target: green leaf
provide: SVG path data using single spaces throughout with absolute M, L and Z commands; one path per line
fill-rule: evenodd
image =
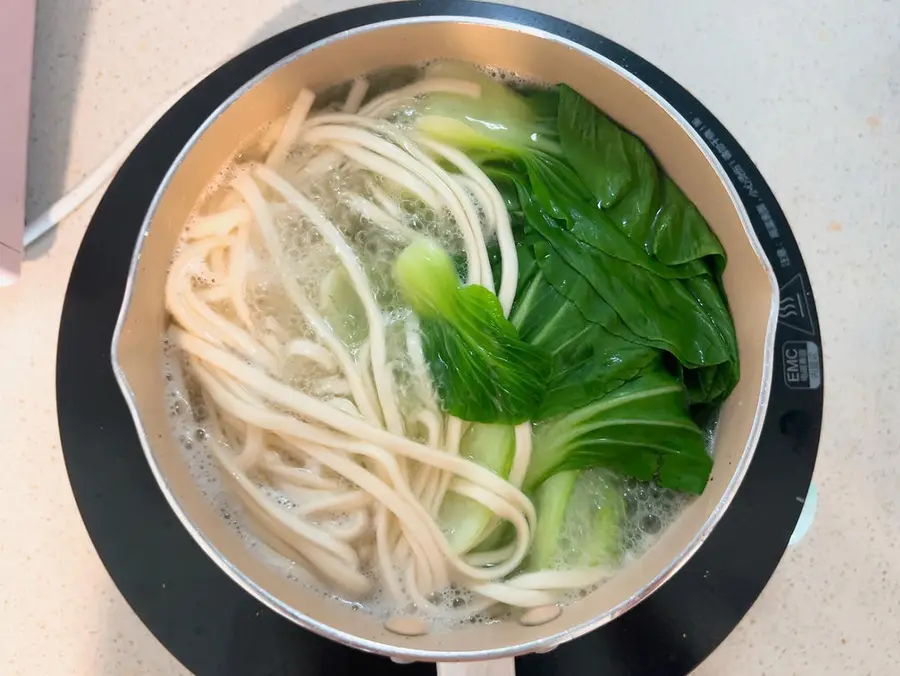
M 539 335 L 548 336 L 547 318 L 556 318 L 555 307 L 523 312 L 523 306 L 549 294 L 545 289 L 539 297 L 530 286 L 535 271 L 524 268 L 522 261 L 541 272 L 546 281 L 577 308 L 586 320 L 599 325 L 623 341 L 671 352 L 687 369 L 684 373 L 692 403 L 719 402 L 731 391 L 739 376 L 736 342 L 730 312 L 703 258 L 669 267 L 650 257 L 590 203 L 579 180 L 565 164 L 552 158 L 534 157 L 524 162 L 525 171 L 512 165 L 492 169 L 491 177 L 504 185 L 516 187 L 516 201 L 528 226 L 519 243 L 520 285 L 512 318 L 526 340 L 533 341 L 534 330 L 527 325 L 529 315 L 546 331 Z M 665 189 L 663 195 L 683 199 L 683 193 Z M 713 257 L 719 241 L 714 239 L 706 254 Z M 672 209 L 671 213 L 689 213 L 683 204 Z M 556 336 L 563 343 L 568 333 Z M 602 333 L 598 339 L 608 341 Z
M 542 424 L 536 430 L 533 455 L 524 484 L 526 490 L 531 490 L 556 473 L 570 470 L 604 467 L 644 481 L 655 480 L 663 487 L 699 494 L 707 483 L 713 463 L 705 448 L 705 436 L 688 415 L 686 396 L 682 385 L 658 363 L 647 367 L 639 376 L 589 405 Z
M 518 92 L 526 101 L 534 117 L 543 128 L 550 130 L 557 130 L 557 122 L 560 90 L 559 86 L 533 88 Z
M 635 182 L 631 156 L 635 148 L 630 145 L 616 124 L 570 87 L 561 84 L 558 121 L 560 140 L 566 159 L 580 176 L 601 207 L 608 208 L 614 205 L 631 189 Z
M 682 281 L 686 288 L 697 300 L 711 318 L 717 328 L 732 358 L 719 364 L 691 369 L 685 369 L 684 380 L 689 392 L 691 403 L 718 403 L 725 399 L 737 383 L 740 375 L 737 341 L 734 331 L 730 313 L 717 283 L 708 275 Z
M 550 368 L 550 360 L 545 351 L 520 339 L 517 330 L 505 317 L 497 297 L 482 286 L 462 287 L 449 255 L 434 242 L 423 238 L 409 245 L 397 259 L 394 272 L 403 296 L 420 319 L 424 350 L 438 395 L 444 409 L 457 417 L 474 422 L 516 424 L 532 419 L 539 405 Z
M 627 150 L 631 172 L 634 179 L 631 189 L 621 196 L 616 204 L 608 208 L 605 212 L 611 220 L 619 226 L 624 233 L 637 243 L 643 243 L 644 250 L 649 254 L 654 254 L 653 248 L 648 245 L 648 235 L 657 216 L 660 203 L 660 174 L 653 159 L 648 151 L 639 140 L 626 133 L 623 142 Z
M 542 420 L 583 406 L 629 381 L 658 356 L 656 350 L 610 334 L 602 325 L 588 321 L 575 304 L 554 289 L 539 270 L 521 289 L 510 319 L 519 330 L 521 338 L 548 351 L 552 360 L 551 375 L 540 407 L 536 415 L 537 419 Z
M 577 286 L 582 303 L 579 307 L 585 316 L 604 325 L 609 331 L 617 335 L 625 333 L 617 329 L 618 323 L 608 316 L 610 307 L 629 332 L 644 344 L 669 351 L 688 368 L 722 363 L 733 359 L 729 342 L 724 340 L 719 328 L 700 303 L 681 281 L 662 278 L 640 267 L 614 257 L 573 237 L 545 214 L 526 208 L 528 223 L 552 246 L 552 253 L 538 260 L 550 280 L 565 287 L 560 270 L 572 270 L 586 282 L 593 291 L 594 296 L 577 279 L 570 283 Z M 557 257 L 569 267 L 565 268 L 555 262 Z
M 657 260 L 667 266 L 687 266 L 693 275 L 708 272 L 705 268 L 694 264 L 704 259 L 717 274 L 721 274 L 726 262 L 723 248 L 697 209 L 671 179 L 660 172 L 649 151 L 639 139 L 620 127 L 570 87 L 563 85 L 559 87 L 559 132 L 565 157 L 605 213 L 626 234 Z
M 725 262 L 725 254 L 720 243 L 696 208 L 672 180 L 659 171 L 647 147 L 636 137 L 618 125 L 572 88 L 562 84 L 559 88 L 559 133 L 564 155 L 602 209 L 634 240 L 643 243 L 648 252 L 667 265 L 680 265 L 709 255 L 721 259 L 714 265 L 720 272 Z
M 712 462 L 705 449 L 706 436 L 689 415 L 688 404 L 716 404 L 730 392 L 739 377 L 734 329 L 719 280 L 726 261 L 720 244 L 686 196 L 661 172 L 647 148 L 568 87 L 562 85 L 539 96 L 518 98 L 508 109 L 499 103 L 490 110 L 481 109 L 473 116 L 459 110 L 447 118 L 466 128 L 449 141 L 471 152 L 500 190 L 509 209 L 519 255 L 520 282 L 511 318 L 517 338 L 546 353 L 551 365 L 532 419 L 537 421 L 534 452 L 524 487 L 529 491 L 569 471 L 602 468 L 677 490 L 700 493 L 708 480 Z M 556 101 L 560 151 L 547 152 L 510 130 L 548 125 Z M 452 363 L 456 356 L 448 351 L 433 362 Z M 677 365 L 664 358 L 662 350 L 675 356 Z M 514 112 L 524 100 L 530 112 Z
M 721 275 L 726 263 L 725 253 L 720 243 L 700 213 L 673 181 L 659 170 L 649 151 L 639 139 L 620 127 L 569 86 L 562 85 L 559 89 L 559 132 L 565 157 L 609 218 L 618 225 L 625 234 L 643 247 L 645 251 L 666 266 L 680 266 L 684 268 L 681 278 L 710 273 L 706 266 L 696 265 L 704 259 L 716 275 Z
M 667 265 L 683 265 L 705 260 L 716 276 L 721 276 L 726 264 L 726 256 L 721 244 L 697 209 L 670 178 L 664 176 L 661 182 L 661 196 L 660 207 L 653 222 L 651 231 L 646 235 L 646 242 L 649 249 L 656 258 Z
M 591 202 L 591 198 L 579 177 L 564 163 L 550 156 L 535 154 L 524 159 L 533 200 L 541 210 L 563 224 L 575 237 L 610 256 L 633 264 L 666 279 L 679 279 L 709 272 L 703 267 L 680 265 L 671 266 L 662 263 L 652 256 L 611 220 L 608 215 Z
M 521 119 L 523 108 L 516 107 L 526 100 L 534 119 L 550 120 L 553 101 L 558 102 L 558 127 L 564 160 L 528 145 L 511 154 L 484 155 L 480 161 L 504 195 L 514 224 L 528 223 L 525 233 L 516 232 L 517 242 L 528 241 L 534 263 L 540 266 L 548 282 L 589 320 L 620 339 L 671 352 L 684 367 L 684 377 L 693 403 L 716 403 L 729 394 L 738 377 L 738 358 L 733 326 L 719 279 L 725 264 L 724 250 L 696 209 L 670 179 L 660 172 L 646 147 L 566 85 L 562 85 L 531 97 L 520 97 L 512 107 L 497 106 L 493 114 L 500 122 L 498 128 L 509 129 L 510 120 Z

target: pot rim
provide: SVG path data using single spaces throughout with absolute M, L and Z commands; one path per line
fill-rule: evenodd
M 606 56 L 554 32 L 509 20 L 462 14 L 408 15 L 402 17 L 364 23 L 313 42 L 292 52 L 247 80 L 213 111 L 196 130 L 174 160 L 157 189 L 140 228 L 111 345 L 111 365 L 134 422 L 147 462 L 169 505 L 183 526 L 211 560 L 243 589 L 272 610 L 304 628 L 348 646 L 402 660 L 451 661 L 481 661 L 545 651 L 589 632 L 615 619 L 651 595 L 680 570 L 707 539 L 731 503 L 747 471 L 762 432 L 771 389 L 780 294 L 775 271 L 760 242 L 736 186 L 698 132 L 672 104 L 643 80 Z M 176 172 L 199 139 L 221 114 L 258 83 L 302 55 L 321 47 L 363 33 L 400 25 L 428 23 L 458 23 L 490 26 L 528 34 L 562 44 L 623 77 L 649 97 L 675 121 L 701 151 L 725 188 L 752 247 L 766 273 L 771 289 L 771 301 L 767 323 L 762 377 L 763 383 L 750 434 L 723 496 L 686 547 L 646 585 L 614 607 L 588 621 L 538 639 L 502 648 L 473 651 L 450 651 L 403 648 L 360 637 L 317 621 L 262 589 L 213 546 L 187 516 L 168 486 L 165 476 L 157 463 L 125 372 L 118 362 L 119 343 L 131 303 L 143 243 L 160 201 Z

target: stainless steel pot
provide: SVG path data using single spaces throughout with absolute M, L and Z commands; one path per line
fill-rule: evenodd
M 693 127 L 647 84 L 602 56 L 556 34 L 493 19 L 458 16 L 420 16 L 369 24 L 338 34 L 297 51 L 242 86 L 200 128 L 167 173 L 146 216 L 137 245 L 112 348 L 113 367 L 135 421 L 150 466 L 173 510 L 201 547 L 234 580 L 258 600 L 303 627 L 350 646 L 390 656 L 399 661 L 465 662 L 500 659 L 531 652 L 543 652 L 604 624 L 639 603 L 668 580 L 704 542 L 731 501 L 747 469 L 760 433 L 771 379 L 779 294 L 773 271 L 760 246 L 736 188 Z M 229 160 L 248 133 L 282 113 L 303 86 L 318 89 L 376 69 L 417 63 L 432 59 L 456 59 L 501 68 L 544 81 L 568 83 L 645 141 L 666 170 L 697 205 L 723 243 L 730 261 L 723 279 L 734 315 L 741 358 L 741 381 L 723 408 L 715 445 L 715 462 L 711 483 L 640 561 L 550 622 L 533 628 L 510 622 L 408 638 L 387 632 L 380 622 L 332 602 L 288 580 L 255 557 L 221 519 L 194 484 L 169 429 L 163 397 L 162 336 L 167 320 L 162 299 L 166 274 L 178 233 L 204 187 Z M 497 673 L 511 673 L 511 660 L 490 665 Z

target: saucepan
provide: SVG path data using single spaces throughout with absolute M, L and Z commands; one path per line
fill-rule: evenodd
M 470 10 L 475 3 L 450 3 L 446 14 L 428 15 L 419 3 L 409 3 L 408 11 L 397 7 L 382 21 L 375 10 L 372 21 L 304 46 L 240 85 L 192 137 L 166 175 L 145 218 L 138 240 L 112 350 L 113 367 L 131 410 L 150 466 L 175 514 L 212 560 L 248 593 L 293 622 L 343 644 L 403 661 L 466 662 L 496 660 L 497 674 L 512 668 L 512 656 L 546 651 L 617 618 L 665 584 L 704 543 L 729 506 L 751 462 L 765 420 L 773 370 L 780 293 L 776 278 L 739 193 L 744 187 L 703 135 L 703 120 L 680 113 L 649 82 L 571 38 L 562 22 L 550 23 L 557 33 L 491 17 L 491 12 Z M 457 60 L 502 69 L 544 82 L 565 82 L 645 142 L 666 171 L 697 206 L 723 244 L 729 261 L 723 278 L 734 319 L 740 355 L 740 382 L 721 409 L 714 445 L 714 466 L 710 483 L 644 556 L 581 600 L 566 607 L 558 617 L 538 626 L 525 626 L 514 619 L 440 633 L 406 637 L 387 630 L 379 620 L 333 602 L 314 591 L 294 583 L 252 553 L 199 490 L 170 431 L 164 401 L 163 334 L 167 324 L 163 293 L 168 266 L 181 228 L 202 191 L 230 159 L 249 132 L 280 116 L 304 86 L 317 91 L 379 69 L 418 64 L 437 59 Z

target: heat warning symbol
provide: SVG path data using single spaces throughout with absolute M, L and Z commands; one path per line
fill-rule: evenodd
M 781 287 L 780 292 L 779 315 L 779 323 L 814 337 L 815 332 L 808 302 L 808 293 L 803 276 L 799 273 Z

